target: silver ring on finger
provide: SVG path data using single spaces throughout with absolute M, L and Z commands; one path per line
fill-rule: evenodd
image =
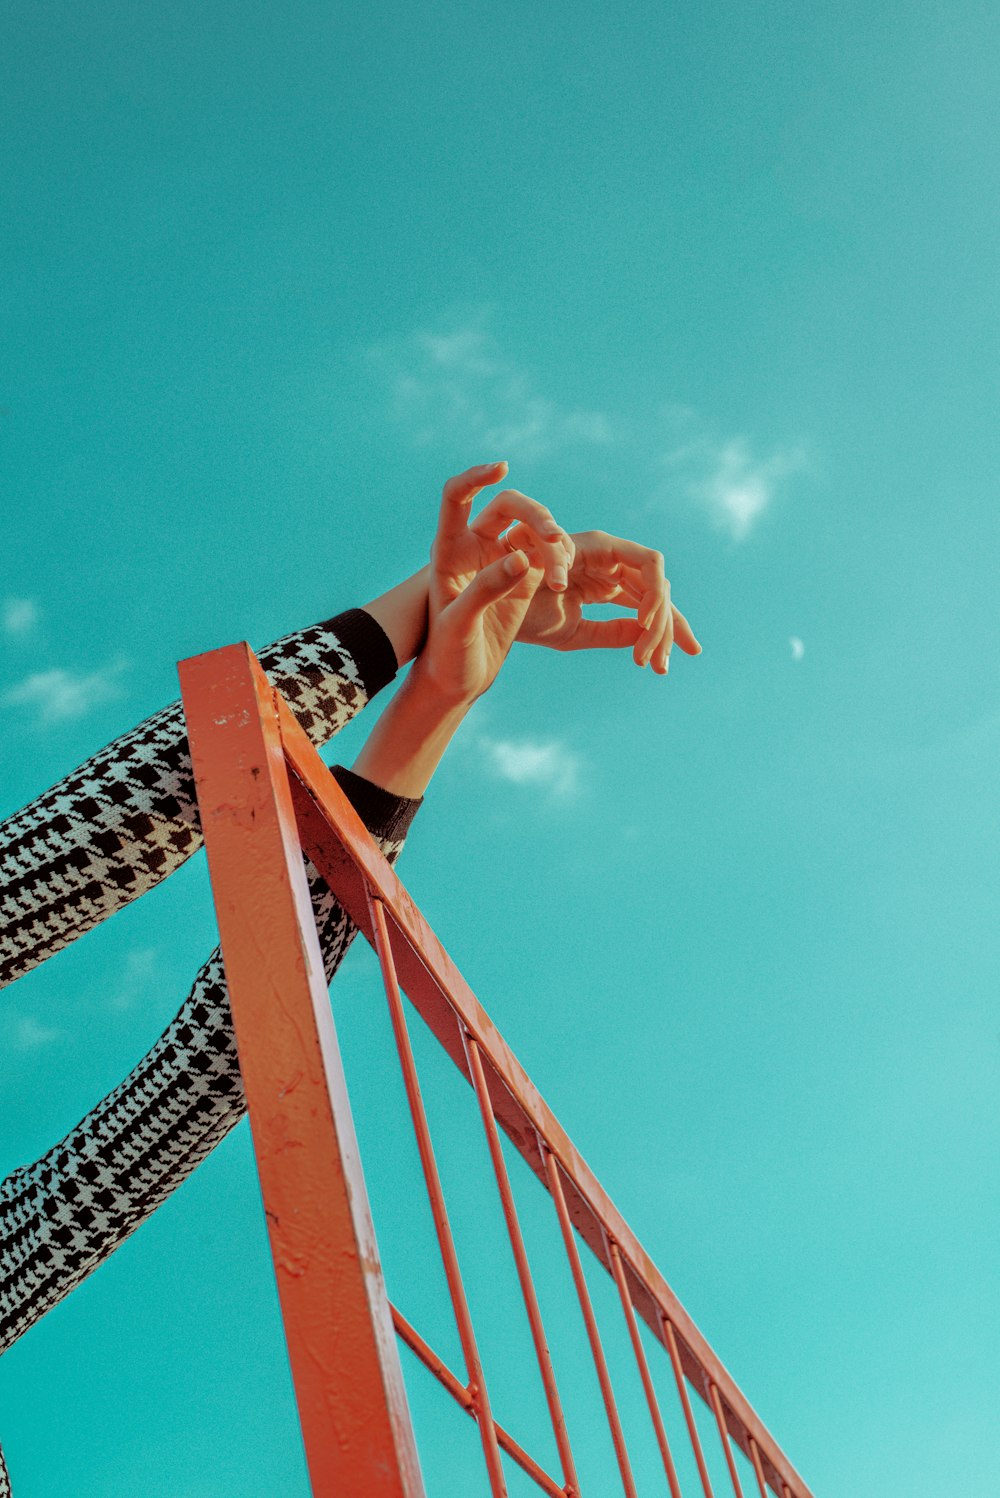
M 501 535 L 499 539 L 509 553 L 513 554 L 518 549 L 512 542 L 509 531 Z

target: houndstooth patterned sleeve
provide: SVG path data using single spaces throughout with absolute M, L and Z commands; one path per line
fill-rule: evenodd
M 245 1104 L 220 953 L 218 947 L 200 970 L 190 994 L 173 1021 L 130 1075 L 39 1161 L 14 1171 L 0 1186 L 0 1353 L 101 1263 L 196 1167 L 244 1114 Z M 397 858 L 419 801 L 400 799 L 339 767 L 336 776 L 390 862 Z M 332 977 L 357 931 L 312 866 L 307 867 L 328 982 Z
M 203 843 L 181 703 L 168 706 L 106 748 L 0 826 L 0 987 L 11 982 L 175 871 Z M 264 669 L 287 699 L 312 742 L 327 742 L 395 675 L 397 664 L 392 645 L 378 623 L 363 610 L 355 609 L 286 636 L 258 653 Z

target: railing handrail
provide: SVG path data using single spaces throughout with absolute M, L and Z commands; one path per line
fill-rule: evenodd
M 735 1491 L 741 1492 L 727 1441 L 732 1438 L 750 1460 L 762 1494 L 765 1482 L 781 1498 L 813 1498 L 809 1490 L 685 1309 L 550 1109 L 362 823 L 282 697 L 270 687 L 249 647 L 241 644 L 183 663 L 184 696 L 201 795 L 199 756 L 211 728 L 205 706 L 212 681 L 228 676 L 243 683 L 230 698 L 247 706 L 250 685 L 262 720 L 273 713 L 269 751 L 273 761 L 280 754 L 293 806 L 296 839 L 355 924 L 380 954 L 387 983 L 397 973 L 406 995 L 471 1086 L 477 1087 L 468 1047 L 471 1040 L 485 1065 L 486 1105 L 548 1192 L 564 1199 L 566 1217 L 615 1282 L 627 1311 L 632 1306 L 671 1357 L 704 1487 L 710 1489 L 684 1385 L 685 1379 L 695 1388 L 718 1423 Z M 213 870 L 216 903 L 226 900 Z M 253 770 L 243 766 L 244 783 Z

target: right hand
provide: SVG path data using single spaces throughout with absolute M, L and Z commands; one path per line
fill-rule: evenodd
M 470 702 L 485 692 L 495 679 L 544 577 L 554 590 L 565 590 L 576 550 L 572 541 L 544 506 L 515 490 L 506 490 L 494 497 L 477 517 L 474 527 L 469 525 L 472 502 L 482 489 L 501 480 L 508 469 L 505 462 L 477 466 L 447 481 L 443 490 L 438 526 L 431 551 L 427 639 L 418 661 L 420 677 L 450 700 Z M 510 552 L 499 536 L 515 519 L 532 544 L 533 561 L 524 551 Z
M 468 706 L 492 685 L 522 624 L 528 608 L 545 574 L 541 568 L 533 568 L 524 552 L 507 553 L 478 572 L 462 591 L 437 611 L 429 611 L 427 639 L 412 669 L 424 685 L 436 692 L 445 703 Z
M 474 467 L 448 480 L 444 486 L 438 526 L 431 550 L 429 601 L 431 617 L 449 604 L 486 567 L 511 553 L 500 535 L 515 521 L 521 534 L 530 544 L 533 564 L 542 568 L 549 587 L 559 592 L 568 586 L 568 571 L 575 559 L 575 544 L 545 506 L 516 490 L 506 489 L 493 497 L 470 525 L 471 505 L 481 490 L 502 480 L 507 472 L 506 461 Z

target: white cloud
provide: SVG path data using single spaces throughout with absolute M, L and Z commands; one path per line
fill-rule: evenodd
M 745 436 L 716 433 L 694 407 L 676 401 L 662 403 L 657 416 L 648 422 L 614 412 L 563 405 L 540 391 L 528 370 L 512 358 L 493 329 L 493 308 L 481 306 L 463 312 L 455 311 L 408 335 L 384 340 L 364 350 L 368 365 L 385 387 L 391 415 L 413 445 L 455 451 L 457 464 L 535 458 L 556 452 L 618 445 L 643 463 L 660 464 L 668 473 L 668 488 L 653 501 L 657 508 L 681 495 L 735 543 L 745 542 L 778 499 L 788 479 L 810 468 L 804 444 L 783 444 L 764 451 Z M 664 429 L 670 435 L 668 450 L 663 452 Z
M 117 679 L 124 667 L 123 662 L 113 666 L 87 673 L 56 668 L 30 675 L 6 690 L 0 698 L 3 705 L 31 709 L 39 725 L 45 726 L 83 716 L 100 704 L 120 696 L 122 689 Z
M 7 635 L 20 635 L 28 633 L 36 627 L 40 617 L 40 609 L 34 600 L 26 598 L 9 597 L 4 600 L 2 607 L 2 628 Z
M 578 791 L 582 764 L 580 757 L 558 741 L 547 741 L 494 739 L 486 735 L 479 735 L 478 746 L 490 771 L 500 778 L 515 784 L 541 787 L 560 797 L 570 797 Z
M 459 447 L 474 461 L 529 459 L 574 444 L 606 445 L 615 438 L 611 422 L 603 411 L 564 407 L 538 392 L 528 374 L 505 356 L 489 327 L 490 310 L 482 307 L 472 315 L 438 330 L 420 329 L 410 336 L 375 345 L 366 351 L 368 361 L 388 383 L 392 413 L 415 445 L 446 444 Z
M 414 342 L 426 352 L 433 364 L 449 368 L 457 368 L 471 374 L 491 375 L 499 372 L 500 366 L 484 352 L 487 337 L 481 327 L 467 325 L 447 334 L 435 334 L 428 331 L 418 331 L 414 336 Z
M 704 504 L 715 523 L 737 542 L 744 541 L 773 501 L 780 481 L 804 467 L 803 455 L 796 449 L 778 449 L 765 459 L 756 460 L 744 438 L 734 438 L 724 444 L 714 455 L 709 472 L 692 485 L 692 493 Z
M 801 661 L 805 653 L 805 646 L 801 638 L 794 636 L 790 636 L 789 642 L 792 658 L 795 662 Z
M 121 1011 L 129 1009 L 137 1002 L 145 998 L 157 964 L 158 953 L 155 947 L 133 949 L 127 953 L 119 987 L 111 996 L 109 1002 L 111 1008 Z
M 13 1016 L 12 1025 L 12 1037 L 15 1048 L 22 1051 L 35 1050 L 54 1043 L 62 1038 L 63 1034 L 61 1030 L 44 1024 L 31 1016 Z
M 697 413 L 690 407 L 666 406 L 663 414 L 681 441 L 663 456 L 663 463 L 672 477 L 671 490 L 678 488 L 705 512 L 715 526 L 737 543 L 745 541 L 773 503 L 784 480 L 809 468 L 803 445 L 779 446 L 763 457 L 756 457 L 748 440 L 740 435 L 719 442 L 700 429 Z

